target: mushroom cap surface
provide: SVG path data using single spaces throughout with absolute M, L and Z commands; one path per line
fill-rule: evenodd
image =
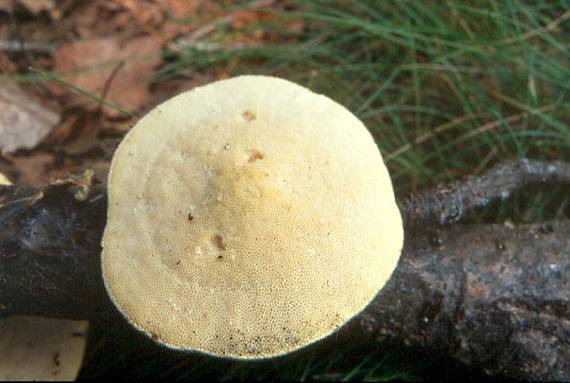
M 106 289 L 117 307 L 133 325 L 163 345 L 177 349 L 197 351 L 217 356 L 246 359 L 271 357 L 291 352 L 327 336 L 360 312 L 386 283 L 397 264 L 403 241 L 402 224 L 389 175 L 375 142 L 363 124 L 342 105 L 287 80 L 265 76 L 240 76 L 194 89 L 165 101 L 142 118 L 125 137 L 113 157 L 108 184 L 108 219 L 103 238 L 102 268 Z

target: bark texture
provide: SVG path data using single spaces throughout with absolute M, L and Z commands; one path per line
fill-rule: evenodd
M 405 246 L 400 262 L 392 278 L 369 307 L 341 331 L 341 339 L 374 341 L 414 347 L 478 369 L 490 375 L 528 380 L 570 380 L 570 221 L 516 227 L 503 225 L 457 226 L 426 230 L 423 226 L 411 224 L 409 220 L 415 209 L 403 212 L 408 215 Z M 39 190 L 0 186 L 0 316 L 15 315 L 38 315 L 76 319 L 91 318 L 111 309 L 102 282 L 99 263 L 100 241 L 105 221 L 106 202 L 101 190 L 91 189 L 91 198 L 85 198 L 85 187 L 74 183 L 62 183 Z M 439 216 L 436 209 L 426 216 Z
M 399 342 L 449 357 L 481 370 L 490 375 L 527 380 L 570 381 L 570 221 L 556 223 L 515 227 L 500 225 L 470 226 L 456 226 L 430 233 L 409 231 L 403 255 L 393 277 L 360 317 L 353 331 L 361 331 L 364 337 L 372 337 L 379 342 Z
M 104 302 L 105 292 L 102 286 L 99 258 L 101 237 L 105 222 L 106 204 L 104 198 L 100 198 L 92 202 L 80 202 L 75 198 L 76 184 L 64 184 L 57 186 L 51 186 L 41 190 L 0 186 L 0 316 L 22 314 L 74 319 L 88 318 L 93 312 L 99 310 L 101 302 Z
M 459 181 L 441 185 L 433 189 L 417 193 L 402 201 L 399 204 L 403 219 L 407 226 L 415 226 L 430 223 L 444 224 L 455 223 L 469 211 L 475 208 L 484 206 L 494 199 L 506 199 L 514 192 L 532 184 L 570 184 L 570 163 L 559 161 L 549 162 L 523 159 L 502 162 L 496 165 L 481 176 L 469 176 Z

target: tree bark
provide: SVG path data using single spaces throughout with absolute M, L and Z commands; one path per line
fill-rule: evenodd
M 481 370 L 490 375 L 526 380 L 570 381 L 570 220 L 554 223 L 513 227 L 501 225 L 455 226 L 431 232 L 422 231 L 408 232 L 402 257 L 392 277 L 370 306 L 359 317 L 353 331 L 366 339 L 371 337 L 380 343 L 389 341 L 408 345 L 446 356 Z
M 407 226 L 404 250 L 398 266 L 389 282 L 367 309 L 341 330 L 342 338 L 354 341 L 369 340 L 418 348 L 479 369 L 489 375 L 529 380 L 570 380 L 570 220 L 553 223 L 515 227 L 502 225 L 460 225 L 428 229 L 415 224 Z M 103 286 L 100 271 L 100 241 L 105 222 L 106 203 L 102 188 L 91 190 L 91 199 L 78 198 L 78 190 L 86 186 L 63 182 L 40 190 L 0 186 L 0 315 L 36 315 L 76 319 L 96 317 L 101 311 L 112 309 Z
M 506 199 L 514 192 L 532 184 L 570 184 L 570 163 L 559 161 L 549 162 L 525 159 L 502 162 L 496 165 L 480 176 L 473 175 L 452 183 L 440 185 L 433 189 L 417 193 L 400 202 L 399 205 L 403 220 L 407 226 L 415 226 L 435 223 L 441 225 L 458 222 L 467 212 L 475 208 L 485 206 L 496 198 Z

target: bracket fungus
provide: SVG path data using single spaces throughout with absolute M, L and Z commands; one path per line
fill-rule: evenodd
M 167 100 L 145 115 L 124 138 L 113 157 L 108 186 L 108 219 L 103 238 L 102 266 L 105 286 L 115 305 L 132 324 L 162 345 L 177 349 L 201 352 L 217 356 L 244 359 L 268 358 L 294 351 L 327 336 L 364 309 L 386 283 L 397 264 L 403 241 L 402 223 L 389 175 L 373 138 L 361 121 L 337 102 L 284 79 L 262 76 L 242 76 L 205 85 Z

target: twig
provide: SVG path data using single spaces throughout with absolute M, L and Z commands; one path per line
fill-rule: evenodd
M 125 61 L 123 60 L 117 64 L 109 76 L 104 85 L 101 96 L 101 100 L 99 102 L 96 113 L 99 117 L 101 114 L 104 103 L 105 102 L 112 83 L 116 76 L 119 71 L 124 67 L 125 63 Z
M 566 10 L 562 15 L 548 23 L 546 26 L 529 31 L 520 35 L 513 36 L 499 41 L 499 45 L 508 45 L 517 42 L 521 42 L 539 34 L 543 32 L 551 32 L 555 30 L 559 25 L 570 17 L 570 10 Z
M 0 202 L 0 209 L 5 208 L 12 205 L 21 204 L 25 202 L 27 205 L 31 205 L 35 202 L 43 197 L 43 193 L 41 191 L 37 193 L 28 197 L 22 197 L 24 198 L 10 200 L 9 202 L 5 203 Z
M 538 108 L 533 109 L 529 109 L 525 112 L 509 116 L 502 119 L 498 119 L 494 121 L 486 123 L 474 129 L 464 136 L 467 138 L 471 138 L 477 135 L 479 135 L 499 127 L 505 123 L 511 123 L 522 120 L 525 117 L 529 115 L 539 115 L 544 112 L 552 110 L 560 106 L 558 103 L 546 105 Z
M 401 65 L 401 68 L 407 70 L 413 70 L 417 69 L 422 70 L 428 70 L 450 72 L 457 73 L 482 74 L 486 74 L 490 72 L 490 69 L 486 69 L 477 67 L 445 65 L 434 63 L 425 64 L 421 63 L 415 63 L 413 64 L 407 64 Z
M 389 162 L 395 158 L 411 149 L 414 145 L 418 145 L 439 134 L 458 126 L 464 122 L 470 120 L 484 116 L 483 111 L 462 116 L 439 126 L 428 132 L 422 134 L 417 137 L 411 142 L 403 145 L 385 156 L 384 161 Z M 491 121 L 477 127 L 464 135 L 463 138 L 471 138 L 497 128 L 506 123 L 511 123 L 519 121 L 525 117 L 531 115 L 540 115 L 540 114 L 560 107 L 560 104 L 555 103 L 536 108 L 534 109 L 526 108 L 524 112 L 508 116 L 504 118 Z
M 243 7 L 220 18 L 219 18 L 200 27 L 188 35 L 178 38 L 170 47 L 171 49 L 178 50 L 182 48 L 191 46 L 192 47 L 198 45 L 198 40 L 213 32 L 221 26 L 227 25 L 234 21 L 244 10 L 248 10 L 271 6 L 276 0 L 256 0 L 258 1 L 253 1 L 247 4 Z M 205 51 L 209 49 L 201 49 Z
M 42 44 L 43 43 L 28 42 L 16 40 L 0 40 L 0 50 L 14 52 L 19 52 L 34 51 L 43 53 L 52 54 L 55 49 L 54 45 Z
M 485 206 L 492 200 L 498 198 L 506 199 L 514 192 L 530 184 L 566 184 L 570 183 L 570 163 L 560 161 L 548 162 L 524 159 L 503 162 L 497 165 L 481 176 L 469 176 L 462 181 L 439 186 L 434 189 L 418 193 L 398 203 L 406 225 L 411 226 L 432 222 L 447 224 L 456 222 L 466 213 L 474 208 Z
M 411 149 L 414 145 L 418 145 L 426 141 L 432 137 L 460 125 L 466 121 L 482 117 L 485 115 L 482 111 L 477 113 L 473 113 L 458 117 L 435 128 L 431 131 L 422 134 L 415 138 L 411 143 L 407 143 L 390 153 L 385 156 L 384 159 L 385 162 L 389 162 L 395 158 Z

